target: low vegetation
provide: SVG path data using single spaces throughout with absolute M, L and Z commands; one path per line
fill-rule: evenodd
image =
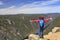
M 3 15 L 3 16 L 0 16 L 0 35 L 1 35 L 1 38 L 0 39 L 4 39 L 4 40 L 20 40 L 22 39 L 31 33 L 34 33 L 36 29 L 37 30 L 39 28 L 37 27 L 38 25 L 37 25 L 38 23 L 31 23 L 28 21 L 32 19 L 38 19 L 39 16 L 45 16 L 45 15 L 23 15 L 21 14 L 21 15 L 5 15 L 5 16 Z M 58 17 L 52 22 L 52 24 L 48 27 L 49 28 L 44 31 L 44 34 L 47 34 L 48 32 L 51 31 L 52 28 L 60 26 L 59 24 L 60 24 L 60 19 L 59 19 L 60 17 Z M 48 30 L 48 31 L 47 31 Z

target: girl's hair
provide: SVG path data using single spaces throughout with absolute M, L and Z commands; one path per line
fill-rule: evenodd
M 44 17 L 39 17 L 39 19 L 43 19 L 44 21 Z

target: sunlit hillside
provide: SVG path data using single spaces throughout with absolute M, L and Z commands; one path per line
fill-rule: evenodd
M 22 15 L 7 15 L 3 16 L 5 15 L 2 16 L 1 14 L 0 19 L 0 39 L 3 39 L 8 40 L 6 39 L 11 40 L 21 40 L 22 39 L 31 33 L 35 33 L 35 29 L 36 31 L 38 29 L 37 25 L 38 26 L 37 24 L 39 23 L 30 23 L 29 20 L 36 19 L 38 19 L 39 16 L 45 16 L 46 18 L 46 15 L 40 15 L 42 14 L 38 15 L 24 15 L 20 14 Z M 50 31 L 51 31 L 52 28 L 56 26 L 60 26 L 59 24 L 60 22 L 60 18 L 59 20 L 60 17 L 58 17 L 52 22 L 53 23 L 49 25 L 48 30 L 47 28 L 44 32 L 44 34 L 46 34 Z M 46 31 L 47 30 L 49 31 Z

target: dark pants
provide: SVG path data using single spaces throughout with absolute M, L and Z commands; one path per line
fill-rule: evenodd
M 38 34 L 40 38 L 45 38 L 43 36 L 44 24 L 43 24 L 42 28 L 40 25 L 40 29 Z
M 40 34 L 38 34 L 40 38 L 43 38 L 43 29 L 40 28 L 39 33 Z

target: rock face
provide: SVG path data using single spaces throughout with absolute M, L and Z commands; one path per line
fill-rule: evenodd
M 29 36 L 29 40 L 39 40 L 39 36 L 38 35 L 30 34 Z
M 44 35 L 44 39 L 40 38 L 39 37 L 39 36 L 34 34 L 30 34 L 27 40 L 60 40 L 60 32 L 55 32 L 59 29 L 60 31 L 60 27 L 56 27 L 52 29 L 52 32 L 50 32 L 46 35 Z
M 54 33 L 58 30 L 60 30 L 60 27 L 56 27 L 52 29 L 53 34 Z
M 50 39 L 48 40 L 60 40 L 60 32 L 55 32 L 58 30 L 60 30 L 60 27 L 54 27 L 52 30 L 52 32 L 49 32 L 48 35 L 44 35 L 44 37 L 46 40 Z
M 48 34 L 50 35 L 45 35 L 44 39 L 45 38 L 47 40 L 47 39 L 52 40 L 60 40 L 60 32 L 56 32 L 58 33 Z

